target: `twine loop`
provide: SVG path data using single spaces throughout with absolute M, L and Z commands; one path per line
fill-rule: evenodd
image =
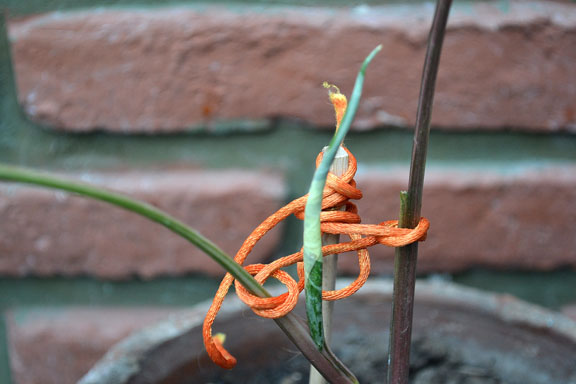
M 385 221 L 379 224 L 362 224 L 356 205 L 350 201 L 362 198 L 362 193 L 356 186 L 354 178 L 357 168 L 356 159 L 348 149 L 344 148 L 348 153 L 349 158 L 347 170 L 340 178 L 329 172 L 322 200 L 322 210 L 320 218 L 322 232 L 332 234 L 344 234 L 350 237 L 350 241 L 321 247 L 323 256 L 353 251 L 357 252 L 360 271 L 358 277 L 348 286 L 338 290 L 322 292 L 322 300 L 337 300 L 350 296 L 361 288 L 368 278 L 370 271 L 370 261 L 367 248 L 377 244 L 381 244 L 392 247 L 398 247 L 425 240 L 429 224 L 427 218 L 421 218 L 415 229 L 398 228 L 398 220 Z M 299 294 L 304 288 L 305 283 L 303 261 L 303 250 L 278 259 L 268 264 L 255 264 L 243 266 L 261 285 L 271 276 L 286 286 L 287 292 L 274 297 L 263 298 L 253 295 L 236 280 L 235 285 L 237 296 L 259 316 L 267 318 L 278 318 L 287 314 L 296 306 Z M 223 346 L 220 337 L 212 337 L 212 324 L 234 279 L 228 272 L 222 281 L 204 321 L 203 330 L 204 343 L 209 356 L 215 363 L 224 368 L 230 369 L 235 366 L 236 360 Z M 257 242 L 269 231 L 291 214 L 303 221 L 307 195 L 294 200 L 264 220 L 246 239 L 233 260 L 242 265 Z M 297 263 L 298 281 L 294 280 L 290 275 L 280 269 Z M 321 152 L 315 161 L 317 167 L 323 157 Z

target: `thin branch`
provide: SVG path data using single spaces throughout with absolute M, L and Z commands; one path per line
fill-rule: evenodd
M 408 189 L 405 208 L 401 211 L 401 220 L 398 225 L 403 228 L 414 228 L 420 219 L 421 214 L 423 186 L 435 85 L 446 26 L 452 0 L 438 0 L 429 38 L 421 85 L 414 138 Z M 412 326 L 415 280 L 418 249 L 418 243 L 396 249 L 394 276 L 393 311 L 391 322 L 391 329 L 389 353 L 388 384 L 407 384 L 409 375 L 410 347 Z
M 228 255 L 213 243 L 182 222 L 153 206 L 124 195 L 86 184 L 62 179 L 27 169 L 0 164 L 0 180 L 24 183 L 66 191 L 97 200 L 103 201 L 140 215 L 160 224 L 191 242 L 223 267 L 255 295 L 262 297 L 272 297 L 256 280 Z M 281 318 L 274 320 L 278 325 L 310 361 L 330 382 L 344 384 L 358 383 L 355 378 L 327 348 L 320 352 L 311 338 L 308 330 L 299 317 L 293 314 L 289 314 Z

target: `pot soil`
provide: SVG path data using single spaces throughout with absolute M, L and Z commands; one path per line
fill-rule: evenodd
M 509 296 L 489 294 L 452 284 L 423 282 L 417 284 L 411 365 L 411 384 L 576 384 L 576 323 L 562 315 L 520 301 Z M 226 347 L 239 359 L 237 367 L 229 371 L 223 370 L 213 364 L 204 352 L 201 336 L 201 324 L 208 304 L 198 305 L 186 315 L 171 319 L 136 333 L 113 347 L 79 383 L 84 384 L 155 384 L 214 383 L 289 384 L 308 383 L 308 363 L 272 321 L 256 317 L 235 297 L 225 303 L 214 328 L 215 332 L 227 333 Z M 354 296 L 335 303 L 333 350 L 351 368 L 361 383 L 385 383 L 392 286 L 389 280 L 370 281 Z

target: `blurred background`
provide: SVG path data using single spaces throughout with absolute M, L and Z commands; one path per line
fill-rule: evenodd
M 384 48 L 367 72 L 365 89 L 353 130 L 345 142 L 360 164 L 356 179 L 365 196 L 358 204 L 365 224 L 397 218 L 400 191 L 406 188 L 418 91 L 433 3 L 421 1 L 217 1 L 213 2 L 142 0 L 8 0 L 0 24 L 0 162 L 40 169 L 123 192 L 159 206 L 194 227 L 232 255 L 255 226 L 283 204 L 306 193 L 317 153 L 328 143 L 334 129 L 333 110 L 321 82 L 328 80 L 349 96 L 362 59 L 379 43 Z M 569 1 L 455 1 L 449 22 L 437 85 L 422 213 L 433 223 L 426 242 L 420 245 L 419 273 L 423 279 L 441 279 L 512 295 L 576 317 L 576 3 Z M 202 253 L 163 228 L 109 206 L 62 193 L 1 182 L 0 195 L 0 383 L 74 383 L 112 344 L 139 328 L 212 296 L 217 287 L 222 270 Z M 268 261 L 301 248 L 301 222 L 292 218 L 261 242 L 248 262 Z M 375 246 L 372 250 L 374 276 L 391 277 L 393 250 Z M 357 269 L 354 254 L 340 257 L 341 274 L 352 277 Z

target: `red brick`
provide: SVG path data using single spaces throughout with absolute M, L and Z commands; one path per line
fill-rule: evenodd
M 418 267 L 421 272 L 440 271 L 454 271 L 477 266 L 514 269 L 534 269 L 547 270 L 563 266 L 576 267 L 576 237 L 573 230 L 576 225 L 576 166 L 554 166 L 554 167 L 503 172 L 493 172 L 471 169 L 459 171 L 435 168 L 430 169 L 426 174 L 422 214 L 432 222 L 427 240 L 420 244 Z M 359 202 L 359 209 L 365 223 L 377 223 L 398 217 L 399 201 L 399 191 L 407 189 L 407 170 L 386 172 L 371 170 L 363 172 L 356 180 L 364 193 L 364 199 Z M 375 273 L 392 272 L 394 249 L 382 246 L 370 248 Z M 355 270 L 354 257 L 340 257 L 342 268 L 349 271 Z
M 160 308 L 133 308 L 129 309 L 111 308 L 85 308 L 14 310 L 8 314 L 8 337 L 13 379 L 16 384 L 74 384 L 99 360 L 110 347 L 136 330 L 157 322 L 183 310 Z
M 75 275 L 84 274 L 107 278 L 123 278 L 135 275 L 150 277 L 161 275 L 177 275 L 196 272 L 220 276 L 223 269 L 194 246 L 168 230 L 137 215 L 103 203 L 55 191 L 0 182 L 0 275 Z M 221 171 L 167 170 L 163 171 L 138 171 L 75 175 L 69 175 L 145 200 L 165 210 L 202 233 L 231 255 L 235 254 L 245 238 L 259 223 L 283 204 L 284 186 L 281 178 L 273 173 L 242 171 Z M 261 241 L 250 261 L 257 262 L 271 256 L 280 239 L 280 230 L 272 232 Z
M 248 7 L 239 12 L 224 7 L 176 8 L 145 10 L 103 10 L 72 13 L 54 13 L 10 23 L 10 30 L 20 99 L 30 117 L 59 129 L 74 131 L 166 132 L 177 131 L 230 119 L 256 119 L 280 116 L 300 118 L 317 125 L 333 126 L 333 117 L 321 84 L 324 80 L 336 83 L 349 94 L 361 60 L 378 44 L 383 44 L 384 50 L 369 69 L 364 98 L 355 124 L 357 129 L 370 129 L 384 124 L 404 126 L 413 124 L 426 39 L 433 8 L 424 4 L 348 8 L 272 7 L 263 12 Z M 451 15 L 438 82 L 433 124 L 453 129 L 514 129 L 551 131 L 576 129 L 576 49 L 576 6 L 570 3 L 509 1 L 505 11 L 490 3 L 456 5 Z

